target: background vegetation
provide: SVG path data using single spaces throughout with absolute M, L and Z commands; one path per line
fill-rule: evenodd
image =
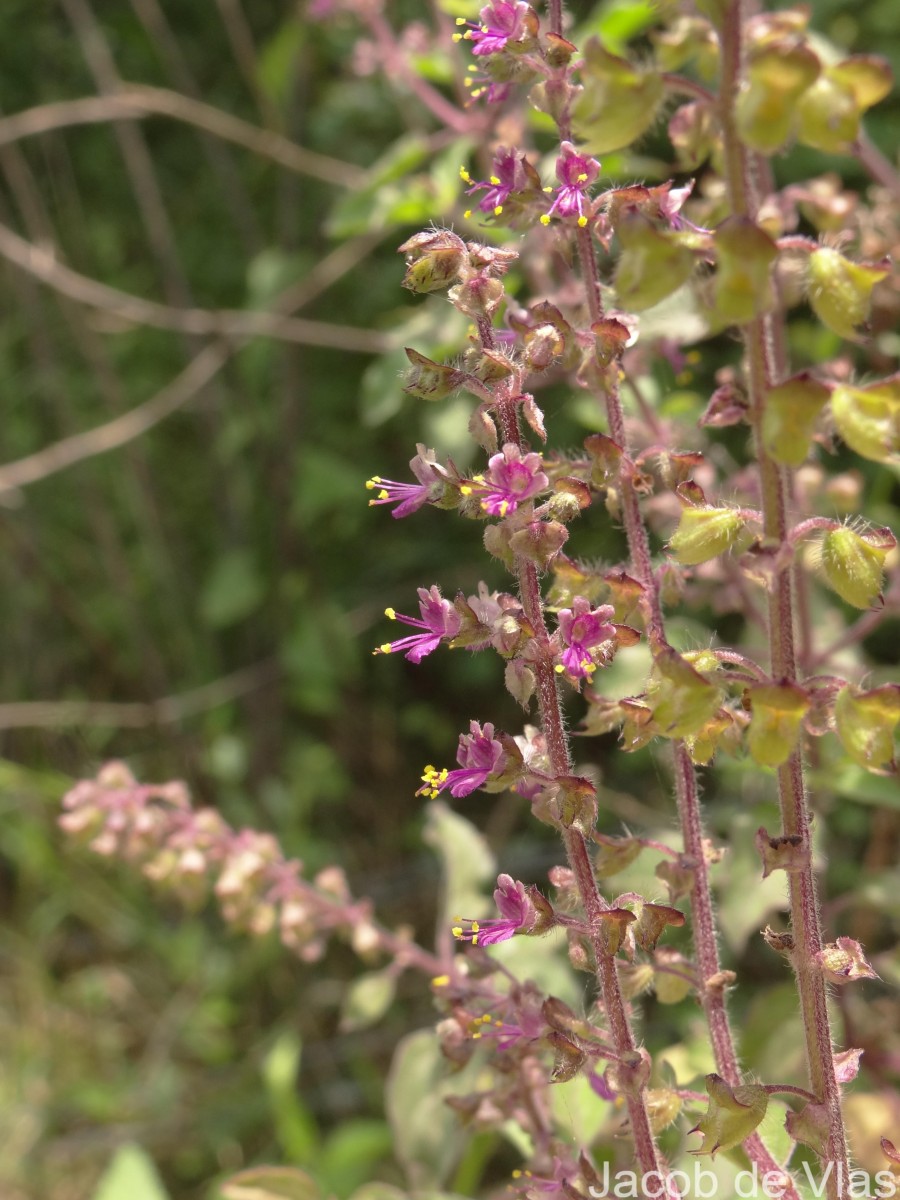
M 91 1196 L 120 1146 L 142 1146 L 172 1200 L 215 1196 L 215 1179 L 259 1159 L 312 1165 L 326 1190 L 343 1197 L 369 1177 L 394 1178 L 380 1092 L 396 1038 L 432 1019 L 429 1002 L 412 980 L 380 1026 L 357 1031 L 338 1028 L 341 996 L 355 964 L 337 948 L 316 968 L 292 960 L 275 944 L 228 936 L 214 917 L 159 906 L 143 882 L 66 847 L 55 826 L 63 790 L 109 757 L 125 757 L 140 779 L 182 778 L 231 822 L 276 831 L 285 849 L 314 867 L 337 860 L 388 921 L 410 921 L 427 940 L 434 920 L 433 870 L 414 793 L 422 763 L 443 758 L 488 688 L 495 714 L 513 706 L 482 657 L 455 656 L 450 666 L 369 658 L 385 604 L 406 607 L 419 584 L 476 585 L 471 528 L 427 512 L 409 529 L 366 507 L 368 475 L 403 478 L 415 438 L 462 455 L 464 422 L 453 405 L 424 413 L 397 385 L 403 345 L 441 347 L 437 308 L 401 293 L 396 245 L 426 222 L 460 213 L 458 168 L 473 147 L 438 133 L 428 112 L 378 72 L 380 52 L 337 5 L 320 20 L 285 0 L 126 0 L 5 0 L 0 13 L 0 364 L 0 489 L 0 575 L 6 650 L 0 662 L 0 1059 L 0 1191 L 11 1200 L 81 1200 Z M 900 798 L 892 781 L 852 779 L 822 811 L 834 847 L 825 889 L 843 895 L 843 932 L 864 941 L 888 979 L 898 980 Z M 759 873 L 756 858 L 732 862 L 721 914 L 729 961 L 759 985 L 737 993 L 748 1066 L 797 1056 L 792 987 L 751 936 L 778 901 L 778 889 L 740 887 Z M 651 752 L 612 756 L 613 737 L 600 744 L 609 806 L 601 828 L 671 830 L 669 789 Z M 886 986 L 864 1010 L 841 996 L 850 1045 L 867 1046 L 868 1086 L 880 1095 L 882 1126 L 899 1128 L 900 1004 Z M 540 880 L 557 856 L 552 834 L 534 829 L 512 797 L 490 810 L 477 795 L 461 805 L 522 878 Z M 847 50 L 885 54 L 900 71 L 900 33 L 892 0 L 855 5 L 821 0 L 816 27 Z M 764 824 L 770 802 L 736 766 L 719 780 L 710 811 L 718 829 Z M 612 40 L 640 32 L 650 5 L 613 2 L 579 7 L 578 16 Z M 718 367 L 736 360 L 737 344 L 723 337 L 674 402 L 703 410 Z M 649 139 L 639 162 L 620 154 L 605 165 L 613 179 L 668 178 L 662 140 Z M 97 1200 L 151 1197 L 144 1159 L 129 1152 Z M 801 152 L 790 159 L 797 177 L 838 169 L 850 186 L 866 186 L 857 163 Z M 866 122 L 873 139 L 895 159 L 898 103 L 889 100 Z M 588 432 L 562 395 L 548 404 L 559 442 Z M 865 644 L 874 663 L 896 660 L 897 612 Z M 395 31 L 441 12 L 392 0 L 386 11 Z M 835 352 L 802 320 L 793 334 L 810 359 Z M 876 496 L 877 521 L 900 529 L 889 481 Z M 423 52 L 417 67 L 438 86 L 449 82 L 447 62 Z M 672 1010 L 660 1018 L 678 1026 L 689 1057 L 694 1014 Z M 71 100 L 96 97 L 90 123 L 69 125 Z M 297 317 L 255 337 L 254 315 L 270 311 Z M 875 331 L 885 363 L 897 361 L 897 331 Z M 97 292 L 91 279 L 158 306 L 138 313 L 118 294 Z M 244 121 L 222 137 L 213 109 Z M 612 533 L 591 549 L 615 559 Z M 15 115 L 55 104 L 32 123 Z

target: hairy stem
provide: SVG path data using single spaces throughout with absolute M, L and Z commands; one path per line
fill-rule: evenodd
M 826 1179 L 827 1195 L 834 1200 L 846 1194 L 849 1167 L 839 1085 L 835 1075 L 824 977 L 815 957 L 822 948 L 822 934 L 812 865 L 788 876 L 796 974 L 804 1025 L 810 1087 L 827 1112 L 828 1130 L 824 1165 L 834 1164 Z M 782 332 L 769 313 L 744 326 L 750 407 L 759 472 L 765 537 L 774 547 L 784 544 L 788 531 L 786 497 L 789 493 L 786 473 L 765 452 L 760 434 L 767 391 L 780 377 L 777 349 L 783 344 Z M 738 138 L 733 114 L 741 63 L 741 0 L 732 0 L 725 13 L 721 28 L 721 73 L 720 112 L 724 141 L 727 185 L 732 213 L 754 219 L 757 206 L 753 175 L 753 160 Z M 793 579 L 790 569 L 781 569 L 774 576 L 767 601 L 772 677 L 789 681 L 796 680 Z M 802 760 L 798 751 L 778 770 L 778 785 L 784 835 L 801 837 L 803 844 L 809 845 L 810 826 Z
M 567 855 L 585 912 L 589 934 L 597 965 L 597 978 L 616 1053 L 619 1058 L 635 1051 L 636 1044 L 619 982 L 616 958 L 606 950 L 601 937 L 601 914 L 609 907 L 598 889 L 584 835 L 577 828 L 567 828 L 563 834 Z M 548 656 L 535 663 L 539 709 L 553 774 L 560 777 L 570 774 L 572 764 L 555 671 Z M 661 1165 L 643 1093 L 626 1096 L 637 1162 L 643 1175 L 660 1179 Z M 549 638 L 545 620 L 537 566 L 521 557 L 517 569 L 520 597 L 528 619 L 534 629 L 538 647 L 547 647 Z M 502 441 L 515 443 L 524 450 L 528 448 L 519 428 L 515 400 L 505 400 L 497 405 Z
M 741 1074 L 727 1012 L 707 862 L 704 852 L 699 790 L 694 765 L 682 740 L 673 742 L 675 791 L 685 853 L 692 859 L 691 907 L 693 916 L 692 931 L 699 979 L 698 992 L 707 1020 L 717 1071 L 731 1087 L 741 1084 Z M 653 574 L 648 535 L 632 480 L 631 463 L 620 396 L 615 383 L 606 388 L 605 402 L 610 433 L 623 452 L 620 488 L 622 517 L 633 571 L 643 588 L 648 631 L 663 639 L 664 625 L 658 582 Z M 595 252 L 589 229 L 580 229 L 577 235 L 579 261 L 586 283 L 592 323 L 603 319 Z M 745 1150 L 763 1174 L 781 1170 L 757 1133 L 744 1140 Z M 786 1176 L 784 1195 L 791 1200 L 798 1194 Z

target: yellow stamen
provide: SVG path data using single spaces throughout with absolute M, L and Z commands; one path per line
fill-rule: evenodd
M 493 175 L 488 178 L 490 183 L 495 186 L 499 186 L 501 182 L 497 176 Z
M 540 223 L 546 227 L 550 224 L 551 219 L 548 214 L 543 214 L 540 218 Z
M 581 228 L 585 227 L 587 223 L 587 218 L 584 216 L 580 216 L 577 221 L 578 226 Z
M 386 616 L 391 620 L 396 620 L 396 614 L 395 610 L 391 607 L 387 607 L 384 611 Z
M 465 219 L 470 219 L 472 215 L 472 211 L 473 210 L 469 209 L 464 211 L 464 215 L 463 213 Z
M 499 205 L 494 208 L 494 215 L 497 216 L 501 215 L 503 211 L 503 205 Z
M 432 986 L 437 987 L 444 987 L 449 985 L 450 978 L 447 974 L 434 977 L 431 981 Z

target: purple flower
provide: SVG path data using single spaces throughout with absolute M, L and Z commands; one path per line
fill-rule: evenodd
M 515 0 L 491 0 L 491 2 L 480 10 L 481 25 L 474 25 L 460 18 L 457 23 L 470 26 L 465 33 L 456 36 L 473 42 L 473 55 L 478 56 L 486 56 L 503 51 L 509 41 L 521 41 L 527 30 L 531 10 L 528 4 Z
M 416 793 L 434 799 L 442 790 L 449 790 L 452 796 L 459 798 L 467 795 L 483 785 L 491 775 L 501 775 L 506 765 L 506 754 L 500 741 L 494 737 L 494 725 L 487 722 L 483 728 L 475 721 L 471 721 L 469 734 L 460 735 L 457 758 L 460 768 L 450 771 L 429 766 L 425 768 L 422 777 L 424 784 Z
M 542 224 L 547 225 L 554 214 L 563 217 L 576 217 L 579 225 L 583 227 L 587 222 L 585 211 L 589 204 L 585 190 L 595 182 L 599 174 L 600 164 L 596 159 L 579 154 L 571 142 L 562 142 L 561 153 L 556 162 L 556 173 L 561 185 L 557 190 L 556 197 L 551 208 L 540 219 Z
M 479 211 L 497 216 L 502 213 L 504 204 L 513 192 L 523 191 L 530 185 L 525 166 L 525 156 L 501 147 L 494 156 L 491 175 L 488 181 L 474 181 L 466 169 L 461 167 L 460 175 L 464 182 L 471 185 L 467 190 L 467 195 L 480 190 L 485 190 L 485 194 L 478 202 Z
M 615 628 L 608 620 L 615 613 L 611 605 L 603 605 L 595 610 L 590 610 L 590 603 L 585 597 L 575 596 L 572 609 L 561 609 L 558 614 L 559 632 L 566 647 L 561 656 L 561 668 L 572 678 L 591 678 L 597 667 L 592 652 L 595 648 L 615 637 Z
M 512 442 L 504 445 L 501 452 L 492 456 L 489 460 L 487 478 L 477 475 L 474 480 L 483 496 L 481 506 L 489 515 L 505 517 L 515 512 L 520 503 L 530 499 L 548 485 L 548 478 L 542 469 L 543 463 L 540 455 L 534 452 L 523 455 L 519 447 Z
M 399 614 L 392 607 L 385 610 L 388 617 L 424 631 L 419 634 L 409 635 L 394 642 L 381 644 L 373 653 L 384 654 L 405 651 L 406 659 L 417 664 L 426 656 L 434 651 L 443 639 L 452 640 L 459 632 L 463 621 L 451 602 L 443 598 L 437 586 L 433 585 L 430 589 L 418 588 L 421 619 Z
M 457 940 L 469 942 L 473 945 L 487 946 L 508 940 L 520 931 L 529 933 L 536 920 L 535 907 L 523 884 L 502 873 L 497 880 L 498 885 L 494 892 L 494 900 L 502 916 L 498 919 L 491 919 L 479 922 L 460 918 L 460 923 L 451 930 Z
M 440 494 L 448 471 L 437 463 L 434 450 L 428 450 L 421 444 L 417 444 L 417 454 L 410 462 L 410 467 L 419 484 L 403 483 L 374 476 L 365 484 L 368 489 L 378 489 L 377 496 L 369 501 L 369 505 L 393 504 L 397 506 L 391 514 L 394 519 L 406 517 Z

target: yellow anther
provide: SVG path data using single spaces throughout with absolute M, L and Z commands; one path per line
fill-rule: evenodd
M 546 193 L 548 194 L 552 192 L 553 188 L 549 186 L 545 186 L 542 190 Z
M 462 17 L 457 17 L 454 23 L 458 26 L 462 26 L 466 24 L 466 18 Z
M 580 173 L 577 177 L 577 182 L 583 183 L 583 182 L 587 181 L 588 177 L 587 173 Z
M 384 611 L 385 615 L 391 620 L 396 620 L 396 614 L 395 610 L 391 607 L 387 607 Z
M 493 175 L 489 177 L 489 181 L 492 185 L 496 186 L 500 186 L 501 180 L 497 176 Z
M 444 987 L 449 985 L 450 978 L 447 974 L 434 977 L 431 981 L 432 986 L 437 987 Z
M 540 223 L 546 227 L 550 224 L 551 219 L 548 214 L 543 214 L 540 218 Z
M 584 228 L 587 223 L 587 218 L 583 215 L 578 218 L 577 223 L 580 228 Z
M 465 219 L 470 219 L 472 215 L 472 211 L 473 210 L 469 209 L 464 211 L 464 215 L 463 213 Z
M 459 489 L 461 494 L 465 496 L 472 494 L 473 488 L 469 485 L 462 485 Z
M 497 205 L 493 211 L 495 216 L 501 215 L 503 211 L 503 205 Z
M 392 648 L 390 643 L 385 643 L 378 647 L 377 652 L 384 654 L 388 654 L 392 652 Z
M 451 931 L 455 939 L 460 939 L 462 936 L 462 927 L 458 925 L 452 927 Z
M 560 674 L 564 673 L 564 668 L 562 664 L 556 664 L 554 668 L 556 673 Z
M 455 43 L 457 43 L 463 39 L 465 35 L 460 33 L 455 33 L 451 36 L 451 40 Z

